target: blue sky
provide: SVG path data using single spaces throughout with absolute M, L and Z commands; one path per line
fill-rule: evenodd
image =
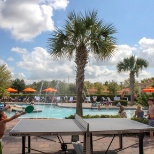
M 96 61 L 92 54 L 89 57 L 89 62 L 86 68 L 85 79 L 94 82 L 98 81 L 99 82 L 111 81 L 113 80 L 119 82 L 123 81 L 128 78 L 128 73 L 117 74 L 116 67 L 117 63 L 130 56 L 133 54 L 138 57 L 143 58 L 149 61 L 149 67 L 140 72 L 138 80 L 149 78 L 154 76 L 153 70 L 154 66 L 153 55 L 154 57 L 154 34 L 153 30 L 154 24 L 154 1 L 152 0 L 145 1 L 145 0 L 96 0 L 19 0 L 1 0 L 0 5 L 0 65 L 5 63 L 11 72 L 14 79 L 17 78 L 24 79 L 28 83 L 43 80 L 59 80 L 67 82 L 69 77 L 70 82 L 75 82 L 75 63 L 66 59 L 57 61 L 50 57 L 47 48 L 47 41 L 55 28 L 61 28 L 65 23 L 68 14 L 72 11 L 84 13 L 87 11 L 98 10 L 98 18 L 103 20 L 106 23 L 112 23 L 118 31 L 114 36 L 117 38 L 117 48 L 116 55 L 108 61 L 100 62 Z

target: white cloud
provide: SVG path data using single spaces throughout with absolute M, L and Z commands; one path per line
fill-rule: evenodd
M 3 59 L 0 59 L 0 65 L 3 65 L 5 63 Z
M 11 49 L 11 51 L 21 54 L 26 54 L 28 52 L 27 49 L 25 49 L 21 48 L 15 47 Z
M 69 0 L 54 0 L 51 2 L 54 2 L 50 4 L 55 8 L 53 9 L 65 9 L 69 3 Z
M 45 31 L 52 31 L 54 28 L 54 22 L 51 17 L 53 16 L 53 8 L 56 9 L 64 9 L 68 6 L 68 1 L 66 0 L 50 0 L 49 3 L 39 3 L 39 0 L 7 0 L 4 2 L 5 1 L 0 1 L 0 21 L 4 21 L 0 23 L 0 28 L 4 29 L 9 30 L 14 38 L 18 40 L 29 41 L 40 34 Z
M 14 48 L 11 50 L 18 52 L 20 51 L 22 60 L 16 63 L 18 68 L 26 70 L 26 74 L 29 74 L 28 79 L 29 80 L 33 81 L 42 80 L 67 80 L 69 77 L 70 82 L 75 82 L 76 73 L 75 70 L 75 64 L 73 58 L 71 61 L 67 59 L 56 60 L 52 58 L 46 50 L 40 47 L 35 47 L 32 52 L 25 50 L 27 49 L 18 48 Z M 107 65 L 101 64 L 102 65 L 97 65 L 97 63 L 95 59 L 91 56 L 90 57 L 89 62 L 85 70 L 85 80 L 88 80 L 92 82 L 96 82 L 97 81 L 102 82 L 115 80 L 119 82 L 120 80 L 124 80 L 124 78 L 128 79 L 128 73 L 126 73 L 118 74 L 114 67 L 114 69 L 110 69 L 107 67 L 111 65 L 112 64 Z M 116 59 L 114 63 L 115 65 L 116 63 Z M 21 52 L 22 51 L 27 51 L 25 52 Z
M 17 73 L 19 74 L 14 74 L 14 78 L 16 79 L 17 78 L 22 79 L 26 79 L 26 76 L 22 73 Z
M 108 66 L 113 66 L 117 65 L 118 62 L 123 61 L 124 58 L 129 57 L 134 53 L 132 52 L 136 50 L 136 48 L 128 46 L 129 45 L 118 45 L 116 48 L 114 56 L 113 56 L 109 59 L 104 60 L 103 62 L 101 61 L 97 61 L 93 55 L 94 54 L 90 54 L 89 57 L 90 57 L 89 62 L 91 64 L 99 66 L 105 66 L 103 65 Z
M 6 60 L 10 61 L 14 61 L 14 58 L 12 57 L 10 57 Z
M 140 81 L 144 79 L 151 78 L 153 76 L 152 73 L 148 72 L 148 70 L 144 70 L 139 72 L 139 76 L 135 78 L 137 79 L 136 80 Z
M 56 60 L 50 56 L 50 55 L 46 50 L 41 47 L 35 47 L 32 51 L 28 51 L 25 49 L 16 47 L 11 50 L 17 53 L 21 53 L 18 55 L 22 57 L 20 61 L 20 57 L 17 63 L 17 70 L 23 70 L 22 74 L 25 81 L 25 77 L 27 82 L 31 82 L 41 80 L 58 80 L 67 81 L 69 77 L 69 82 L 75 82 L 76 75 L 75 68 L 76 70 L 75 64 L 73 58 L 71 61 L 67 59 Z M 140 54 L 139 55 L 137 51 L 142 47 L 143 43 L 139 43 L 137 47 L 136 48 L 128 46 L 129 45 L 118 45 L 117 47 L 117 51 L 114 57 L 113 56 L 110 60 L 103 62 L 98 62 L 91 53 L 89 57 L 89 62 L 86 67 L 85 70 L 85 80 L 87 80 L 91 82 L 95 82 L 99 81 L 100 82 L 111 81 L 113 80 L 119 82 L 123 81 L 129 77 L 129 72 L 127 72 L 117 73 L 116 66 L 118 62 L 123 60 L 123 59 L 132 55 L 134 50 L 137 54 L 137 57 L 145 58 L 147 56 L 141 57 L 141 53 L 143 54 L 142 50 L 140 50 Z M 148 69 L 144 69 L 144 70 L 139 72 L 139 78 L 136 79 L 139 80 L 152 77 L 154 74 L 152 70 Z M 149 47 L 145 40 L 144 42 L 144 48 L 145 48 L 144 52 L 148 55 L 148 49 L 152 46 L 150 43 Z M 151 66 L 152 61 L 149 61 Z M 19 75 L 22 77 L 20 72 Z M 150 55 L 153 56 L 153 53 Z
M 40 47 L 36 47 L 32 52 L 27 52 L 25 55 L 24 53 L 20 56 L 22 56 L 22 60 L 17 63 L 17 65 L 18 67 L 26 70 L 30 74 L 29 79 L 32 80 L 42 80 L 40 79 L 50 80 L 54 79 L 55 80 L 59 79 L 60 80 L 64 80 L 68 78 L 68 75 L 70 78 L 74 78 L 74 79 L 73 83 L 75 80 L 75 72 L 74 70 L 75 68 L 73 60 L 72 62 L 64 59 L 59 61 L 52 58 L 48 52 L 44 49 Z M 21 49 L 24 50 L 26 49 Z
M 138 56 L 141 58 L 142 58 L 148 61 L 149 62 L 149 66 L 152 67 L 154 67 L 154 39 L 148 39 L 144 37 L 145 38 L 142 38 L 139 42 Z
M 35 81 L 31 80 L 28 80 L 25 74 L 23 73 L 16 73 L 18 74 L 14 74 L 13 77 L 14 79 L 18 79 L 17 78 L 21 80 L 23 79 L 24 80 L 26 84 L 30 84 L 36 81 L 34 80 Z

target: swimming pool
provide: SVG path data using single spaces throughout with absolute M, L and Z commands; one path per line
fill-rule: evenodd
M 54 105 L 35 105 L 35 108 L 38 109 L 42 109 L 42 112 L 29 113 L 21 116 L 21 118 L 61 118 L 59 119 L 67 117 L 71 115 L 74 115 L 76 113 L 76 109 L 74 108 L 70 108 L 58 107 Z M 88 115 L 86 114 L 93 115 L 117 115 L 118 111 L 118 109 L 110 109 L 106 108 L 108 109 L 100 109 L 102 110 L 94 109 L 83 109 L 83 115 Z M 126 110 L 127 116 L 129 118 L 131 118 L 134 114 L 134 110 Z M 12 116 L 14 113 L 15 112 L 11 112 L 7 111 L 8 117 Z M 21 106 L 25 106 L 27 105 L 23 105 Z

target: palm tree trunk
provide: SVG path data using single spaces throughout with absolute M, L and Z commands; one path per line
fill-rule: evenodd
M 82 95 L 83 90 L 84 86 L 84 82 L 85 74 L 84 76 L 85 68 L 85 67 L 87 63 L 87 52 L 85 46 L 81 46 L 77 49 L 76 53 L 76 57 L 75 62 L 77 66 L 76 80 L 77 96 L 76 110 L 76 114 L 80 115 L 78 116 L 83 116 L 82 106 L 83 100 L 84 102 Z
M 132 70 L 130 73 L 130 85 L 131 99 L 131 103 L 129 104 L 133 105 L 134 103 L 134 90 L 135 78 L 135 74 Z

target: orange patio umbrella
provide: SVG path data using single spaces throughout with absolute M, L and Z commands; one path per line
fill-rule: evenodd
M 18 91 L 15 89 L 11 88 L 7 88 L 6 91 L 12 93 L 16 93 Z
M 26 88 L 22 91 L 25 92 L 36 92 L 36 90 L 32 88 L 28 87 L 29 88 Z
M 57 92 L 57 90 L 53 88 L 47 88 L 42 91 L 44 92 Z
M 142 92 L 154 92 L 154 88 L 153 87 L 150 87 L 143 89 Z

